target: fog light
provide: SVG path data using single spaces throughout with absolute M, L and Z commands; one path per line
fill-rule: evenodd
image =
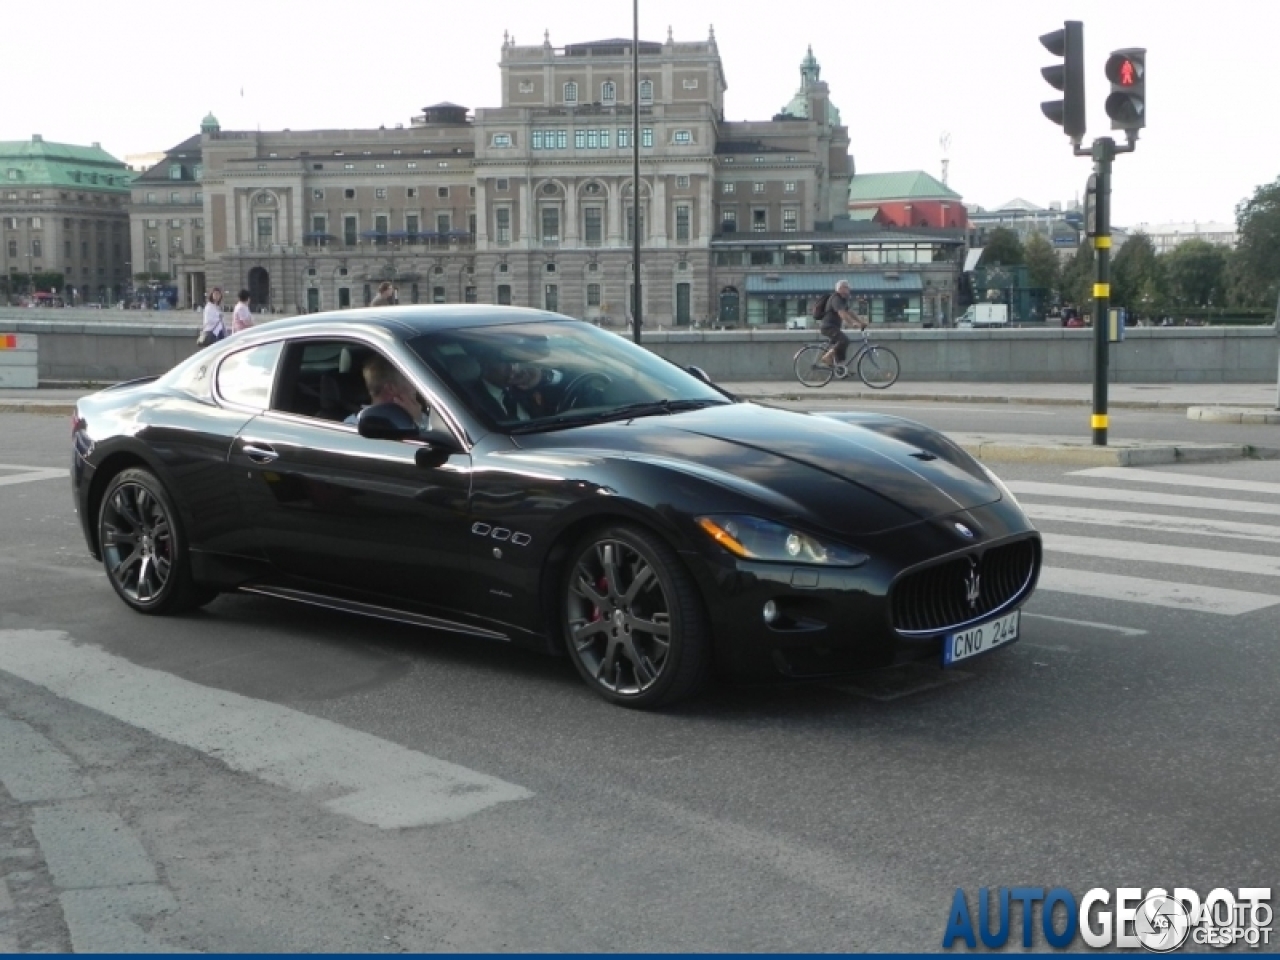
M 774 623 L 778 616 L 779 612 L 776 603 L 772 600 L 765 602 L 762 613 L 764 621 L 768 624 Z

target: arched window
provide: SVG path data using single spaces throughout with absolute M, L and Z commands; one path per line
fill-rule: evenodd
M 566 104 L 576 104 L 578 100 L 578 88 L 576 82 L 571 81 L 564 83 L 563 92 L 563 99 Z
M 602 103 L 614 103 L 616 100 L 616 84 L 612 81 L 603 81 L 601 88 L 601 99 Z
M 641 103 L 652 103 L 653 99 L 653 84 L 651 80 L 641 80 L 639 87 L 639 98 Z

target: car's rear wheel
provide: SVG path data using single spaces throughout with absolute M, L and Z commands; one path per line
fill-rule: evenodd
M 692 580 L 673 551 L 655 535 L 628 524 L 598 530 L 583 538 L 570 553 L 565 579 L 563 617 L 566 646 L 576 667 L 589 686 L 612 703 L 638 708 L 653 708 L 675 702 L 694 693 L 706 679 L 710 664 L 710 644 L 704 612 Z
M 104 566 L 113 587 L 124 602 L 139 612 L 156 615 L 179 613 L 204 605 L 216 596 L 216 590 L 195 583 L 191 577 L 189 552 L 176 510 L 162 483 L 147 469 L 133 468 L 121 472 L 110 481 L 102 499 L 98 520 L 98 534 Z

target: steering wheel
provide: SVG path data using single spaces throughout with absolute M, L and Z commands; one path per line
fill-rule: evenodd
M 591 371 L 579 375 L 571 380 L 566 386 L 561 395 L 557 408 L 559 414 L 573 409 L 585 396 L 590 386 L 594 383 L 600 390 L 612 384 L 612 378 L 600 372 Z

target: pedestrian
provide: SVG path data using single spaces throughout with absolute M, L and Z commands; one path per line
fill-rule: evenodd
M 222 292 L 219 287 L 215 287 L 208 293 L 208 301 L 204 307 L 202 327 L 197 340 L 197 347 L 204 347 L 215 343 L 224 338 L 227 334 L 226 328 L 223 322 L 221 305 L 222 297 Z
M 254 322 L 249 306 L 250 298 L 250 290 L 243 289 L 239 292 L 238 301 L 233 311 L 231 331 L 233 334 L 238 333 L 253 326 Z
M 383 281 L 379 286 L 377 294 L 371 301 L 370 306 L 377 307 L 395 305 L 396 301 L 396 291 L 394 285 L 389 281 Z

